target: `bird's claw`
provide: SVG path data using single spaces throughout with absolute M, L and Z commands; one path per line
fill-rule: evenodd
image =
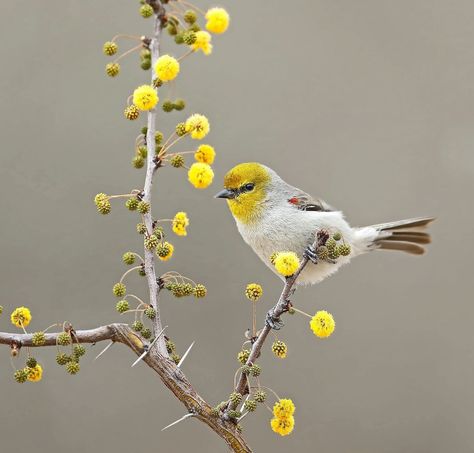
M 318 263 L 318 257 L 315 248 L 311 245 L 310 245 L 305 249 L 304 256 L 307 258 L 313 263 L 316 264 Z
M 276 330 L 280 330 L 284 325 L 283 321 L 278 317 L 273 316 L 272 312 L 268 312 L 266 316 L 266 318 L 265 323 L 272 329 Z

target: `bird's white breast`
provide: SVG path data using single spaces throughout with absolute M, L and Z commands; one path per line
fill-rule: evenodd
M 245 224 L 237 221 L 237 226 L 243 238 L 264 262 L 268 266 L 274 271 L 276 271 L 270 261 L 270 257 L 273 253 L 283 251 L 294 251 L 301 259 L 307 246 L 313 243 L 316 232 L 322 229 L 332 232 L 341 231 L 345 241 L 352 245 L 353 231 L 344 219 L 341 212 L 301 211 L 288 204 L 284 204 L 266 210 L 259 220 L 251 224 Z M 335 264 L 320 261 L 317 265 L 309 262 L 297 281 L 300 284 L 311 284 L 319 282 L 336 271 L 342 265 L 350 261 L 350 257 L 340 257 Z

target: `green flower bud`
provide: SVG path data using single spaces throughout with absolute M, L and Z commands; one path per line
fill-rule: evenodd
M 171 112 L 174 108 L 174 103 L 169 100 L 165 101 L 164 101 L 162 105 L 162 110 L 165 112 Z
M 176 348 L 174 342 L 173 342 L 170 340 L 166 340 L 166 344 L 167 352 L 170 354 L 174 352 Z
M 125 264 L 130 265 L 134 264 L 135 260 L 135 256 L 134 253 L 130 252 L 123 253 L 122 260 Z
M 249 399 L 244 402 L 244 409 L 250 412 L 251 412 L 255 411 L 257 407 L 257 403 L 255 400 Z
M 194 296 L 197 298 L 203 298 L 206 296 L 207 292 L 207 288 L 202 284 L 197 284 L 194 288 L 193 293 L 194 291 Z
M 139 203 L 137 198 L 136 197 L 132 197 L 128 199 L 127 200 L 125 204 L 126 208 L 130 210 L 131 211 L 135 211 L 137 208 Z
M 189 28 L 188 26 L 188 31 L 191 31 L 196 32 L 201 30 L 200 26 L 196 23 L 192 24 Z
M 151 67 L 151 60 L 145 59 L 140 63 L 140 65 L 141 69 L 145 70 L 149 70 Z
M 262 403 L 265 402 L 266 398 L 266 393 L 263 391 L 261 390 L 259 390 L 255 392 L 254 396 L 254 400 L 258 402 L 258 403 Z
M 190 283 L 184 283 L 182 287 L 182 290 L 185 296 L 188 296 L 193 294 L 193 289 L 194 289 L 192 284 Z
M 141 129 L 141 133 L 146 136 L 147 134 L 148 128 L 147 126 L 143 126 Z
M 170 23 L 169 23 L 166 29 L 167 29 L 168 34 L 171 36 L 176 36 L 178 32 L 177 29 L 177 28 L 174 24 Z
M 143 276 L 142 277 L 146 276 L 146 273 L 145 266 L 143 263 L 138 270 L 138 272 L 139 276 Z
M 113 292 L 116 297 L 123 297 L 126 293 L 126 287 L 124 283 L 118 282 L 113 287 Z
M 229 412 L 228 410 L 228 415 L 230 418 L 237 419 L 241 417 L 242 413 L 240 411 L 236 410 L 230 410 Z
M 139 202 L 137 209 L 139 213 L 143 214 L 147 214 L 150 210 L 150 204 L 147 202 L 142 200 L 142 201 Z
M 158 131 L 156 131 L 155 134 L 155 144 L 158 145 L 162 142 L 163 138 L 164 137 L 162 132 Z
M 336 241 L 340 241 L 342 238 L 342 234 L 339 232 L 337 232 L 333 234 L 333 239 Z
M 79 344 L 75 344 L 73 349 L 73 353 L 76 360 L 80 357 L 84 356 L 86 353 L 86 349 L 83 345 Z
M 68 355 L 64 353 L 59 353 L 58 355 L 57 353 L 56 360 L 57 364 L 61 366 L 66 365 L 71 359 L 72 358 Z
M 74 375 L 78 373 L 80 369 L 80 366 L 78 362 L 71 360 L 66 365 L 66 370 L 69 374 Z
M 325 245 L 329 250 L 334 249 L 336 246 L 337 245 L 336 240 L 333 239 L 335 238 L 330 238 L 326 241 Z
M 328 254 L 330 259 L 335 260 L 340 257 L 340 251 L 339 247 L 334 247 L 336 248 L 329 248 L 329 254 Z
M 119 74 L 120 70 L 120 65 L 117 63 L 108 63 L 106 66 L 106 74 L 110 77 L 115 77 Z
M 287 346 L 283 341 L 277 340 L 272 345 L 272 351 L 276 357 L 284 359 L 287 355 L 288 350 Z
M 14 373 L 14 377 L 15 381 L 19 383 L 23 383 L 26 382 L 28 377 L 28 372 L 24 369 L 20 369 L 22 370 L 16 370 Z
M 41 331 L 39 332 L 37 332 L 33 333 L 32 340 L 33 345 L 37 346 L 41 346 L 45 344 L 45 333 Z
M 144 313 L 147 318 L 151 319 L 155 319 L 156 315 L 156 312 L 154 308 L 150 306 L 149 307 L 145 309 Z
M 143 223 L 138 223 L 136 227 L 137 233 L 140 234 L 145 234 L 147 231 L 146 225 Z
M 261 369 L 260 365 L 256 364 L 253 364 L 250 370 L 250 374 L 255 377 L 259 376 L 261 373 Z
M 127 300 L 122 300 L 116 303 L 116 309 L 119 313 L 123 313 L 129 310 L 129 304 Z
M 153 231 L 153 234 L 160 240 L 164 238 L 165 237 L 164 230 L 162 226 L 156 226 Z
M 229 397 L 229 401 L 234 405 L 237 406 L 242 400 L 242 396 L 240 393 L 234 392 L 232 393 L 231 393 Z
M 180 111 L 182 111 L 185 107 L 185 101 L 182 99 L 176 99 L 174 102 L 173 106 L 175 110 Z
M 153 16 L 154 12 L 153 8 L 149 4 L 145 4 L 141 6 L 139 12 L 140 10 L 140 15 L 144 18 L 151 18 L 149 17 Z
M 178 33 L 177 35 L 176 33 L 174 40 L 176 44 L 180 45 L 184 43 L 184 33 Z
M 197 19 L 197 15 L 195 11 L 190 9 L 186 11 L 185 12 L 183 16 L 184 21 L 189 24 L 193 24 L 195 23 Z
M 329 249 L 325 246 L 321 246 L 316 249 L 316 253 L 319 259 L 324 260 L 328 259 L 329 255 Z
M 185 163 L 184 157 L 178 153 L 171 158 L 170 162 L 173 167 L 178 168 L 183 167 Z
M 103 48 L 103 53 L 106 55 L 111 56 L 117 53 L 118 49 L 118 47 L 116 43 L 112 41 L 108 41 L 104 43 Z
M 146 339 L 150 339 L 152 335 L 152 331 L 148 328 L 144 328 L 141 333 L 142 337 Z
M 136 106 L 132 104 L 124 109 L 124 115 L 126 119 L 131 120 L 136 120 L 139 116 L 139 110 Z
M 144 159 L 139 155 L 136 155 L 132 160 L 132 164 L 134 168 L 139 169 L 143 168 L 145 163 Z
M 57 337 L 57 344 L 63 346 L 67 346 L 71 344 L 71 337 L 69 333 L 70 332 L 61 332 Z
M 189 31 L 183 34 L 183 40 L 186 45 L 193 45 L 196 41 L 197 38 L 195 32 L 193 31 Z
M 240 351 L 237 356 L 237 360 L 242 364 L 245 364 L 247 361 L 250 355 L 250 350 L 246 349 L 244 349 Z
M 175 353 L 174 352 L 171 356 L 171 360 L 173 360 L 176 365 L 178 365 L 181 359 L 180 355 L 179 355 Z
M 338 246 L 338 248 L 339 254 L 342 256 L 349 256 L 351 252 L 351 246 L 348 244 L 345 243 Z
M 159 78 L 155 78 L 153 81 L 153 86 L 154 88 L 158 88 L 162 86 L 163 84 L 163 80 L 162 82 Z
M 137 150 L 139 155 L 144 159 L 146 159 L 148 152 L 147 147 L 145 146 L 139 146 Z
M 142 322 L 138 320 L 132 323 L 132 329 L 137 332 L 141 332 L 143 330 L 144 326 L 143 322 Z
M 37 360 L 33 357 L 28 357 L 28 358 L 26 362 L 26 366 L 29 368 L 35 368 L 37 364 Z
M 187 133 L 186 128 L 186 127 L 185 123 L 179 123 L 178 125 L 177 123 L 176 130 L 175 128 L 176 133 L 179 137 L 183 136 Z
M 153 234 L 145 238 L 144 243 L 145 248 L 148 250 L 153 250 L 158 246 L 159 242 L 159 241 L 156 235 Z

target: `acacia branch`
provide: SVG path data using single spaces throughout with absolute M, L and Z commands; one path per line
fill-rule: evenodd
M 283 289 L 277 302 L 267 313 L 267 317 L 274 319 L 278 319 L 283 313 L 287 312 L 290 304 L 289 298 L 294 290 L 294 286 L 299 276 L 309 261 L 308 257 L 305 255 L 302 260 L 298 269 L 294 274 L 286 279 Z M 246 365 L 254 364 L 261 354 L 261 350 L 271 329 L 270 324 L 266 323 L 252 346 L 250 354 L 247 360 Z M 248 385 L 247 375 L 241 372 L 239 380 L 235 388 L 235 392 L 244 395 L 251 392 Z M 229 403 L 228 409 L 231 410 L 236 408 L 238 404 Z M 318 242 L 317 236 L 311 248 L 316 249 Z
M 155 153 L 156 107 L 148 112 L 147 117 L 147 157 L 146 174 L 143 192 L 143 200 L 150 203 L 150 209 L 148 213 L 144 215 L 144 222 L 149 233 L 152 234 L 153 228 L 153 220 L 151 206 L 151 194 L 154 174 L 157 168 L 155 161 Z M 159 294 L 160 290 L 157 279 L 155 268 L 155 258 L 153 250 L 148 250 L 145 246 L 144 251 L 145 269 L 149 290 L 150 305 L 155 309 L 156 315 L 152 322 L 153 332 L 155 336 L 162 330 L 162 324 L 159 306 Z M 160 48 L 160 43 L 159 41 L 162 29 L 162 22 L 164 13 L 164 9 L 160 1 L 149 2 L 155 9 L 153 36 L 149 45 L 152 58 L 152 84 L 155 77 L 154 68 L 156 60 L 159 58 Z M 162 355 L 166 357 L 168 356 L 164 337 L 160 337 L 156 344 L 156 349 Z
M 239 433 L 235 424 L 213 415 L 211 406 L 195 391 L 190 382 L 182 371 L 172 360 L 158 352 L 149 353 L 142 360 L 157 373 L 164 384 L 185 406 L 189 414 L 203 422 L 219 435 L 227 444 L 231 450 L 237 453 L 251 453 L 251 449 Z M 146 342 L 126 324 L 120 323 L 115 323 L 88 330 L 74 330 L 74 340 L 80 343 L 95 343 L 108 340 L 123 344 L 131 349 L 137 355 L 141 355 L 148 347 L 149 343 Z M 58 335 L 62 332 L 50 333 L 45 333 L 45 342 L 41 346 L 33 344 L 33 334 L 21 334 L 0 332 L 0 344 L 14 345 L 19 349 L 24 346 L 33 347 L 56 346 Z

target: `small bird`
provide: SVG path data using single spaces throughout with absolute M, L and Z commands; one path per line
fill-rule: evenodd
M 299 257 L 307 256 L 310 261 L 298 277 L 297 284 L 315 284 L 334 273 L 343 265 L 349 263 L 353 257 L 375 250 L 397 250 L 420 256 L 425 250 L 423 245 L 431 242 L 431 236 L 422 230 L 433 221 L 433 217 L 420 217 L 362 227 L 351 227 L 344 218 L 343 214 L 320 199 L 316 199 L 283 181 L 273 170 L 259 163 L 241 163 L 230 170 L 224 177 L 224 189 L 214 197 L 227 199 L 228 205 L 236 221 L 238 229 L 245 242 L 250 246 L 266 265 L 276 272 L 270 258 L 276 252 L 288 251 L 293 252 Z M 312 247 L 319 231 L 327 235 L 337 234 L 342 237 L 345 244 L 349 245 L 347 256 L 340 256 L 335 260 L 318 258 L 318 250 Z

